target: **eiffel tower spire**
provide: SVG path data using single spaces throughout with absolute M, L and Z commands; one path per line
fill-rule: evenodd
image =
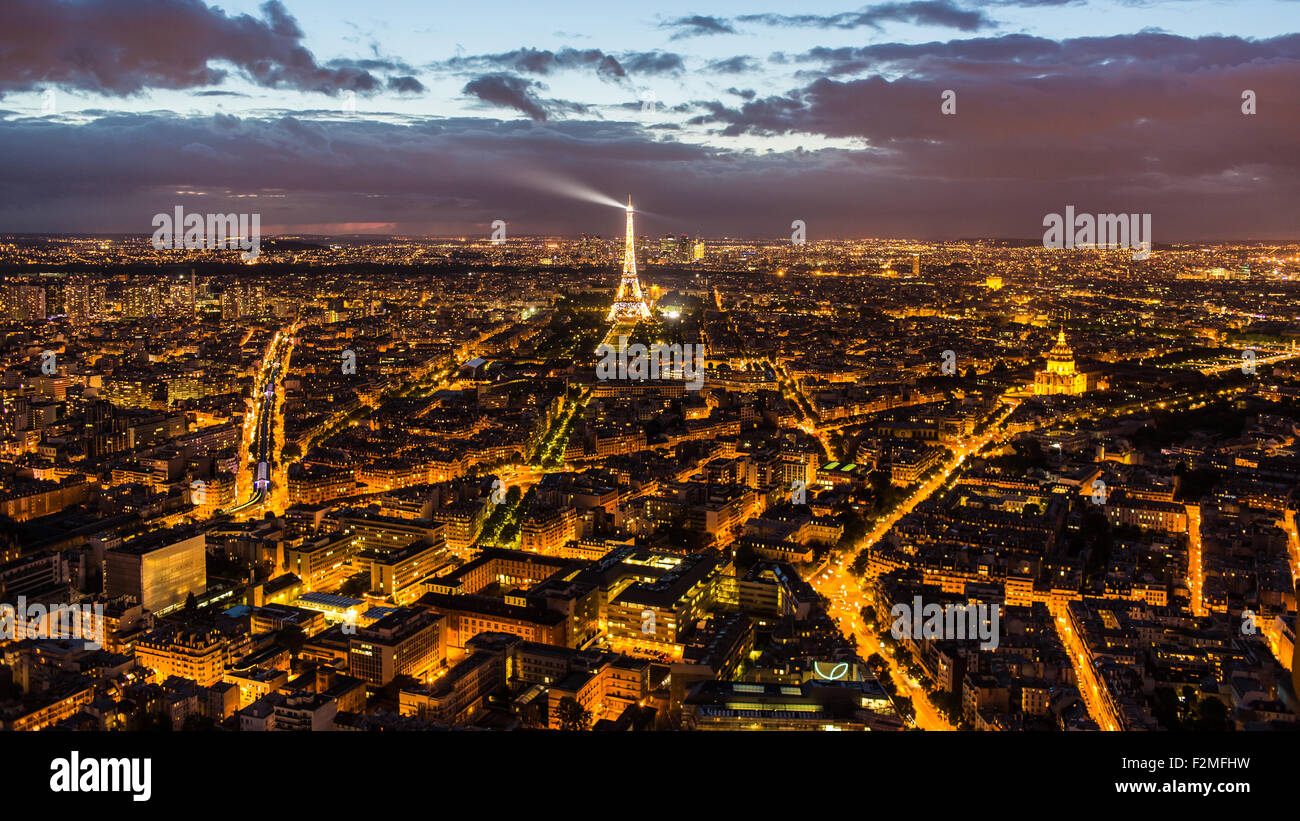
M 635 255 L 633 216 L 633 207 L 629 196 L 626 212 L 626 228 L 623 270 L 619 288 L 606 321 L 633 321 L 650 317 L 650 312 L 644 300 L 637 273 Z

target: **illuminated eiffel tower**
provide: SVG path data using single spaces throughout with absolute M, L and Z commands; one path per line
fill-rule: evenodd
M 633 207 L 629 198 L 626 210 L 626 231 L 623 270 L 619 288 L 607 317 L 607 321 L 632 322 L 650 317 L 650 311 L 644 300 L 636 269 L 634 242 Z

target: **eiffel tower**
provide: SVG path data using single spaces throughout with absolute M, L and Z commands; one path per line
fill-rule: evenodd
M 623 270 L 619 288 L 607 317 L 607 321 L 632 322 L 650 317 L 650 311 L 644 300 L 636 269 L 634 242 L 633 207 L 629 198 L 626 210 L 626 231 Z

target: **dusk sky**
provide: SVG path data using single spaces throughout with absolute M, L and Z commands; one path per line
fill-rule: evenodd
M 361 233 L 433 236 L 488 234 L 492 220 L 506 219 L 512 234 L 620 234 L 620 214 L 596 199 L 631 197 L 644 211 L 640 232 L 753 237 L 788 237 L 792 219 L 806 220 L 809 240 L 845 237 L 1038 237 L 1045 214 L 1061 211 L 1151 213 L 1155 242 L 1227 239 L 1300 239 L 1300 6 L 1295 0 L 1085 0 L 921 0 L 850 5 L 814 0 L 795 4 L 718 2 L 515 2 L 435 4 L 414 0 L 227 2 L 212 6 L 200 0 L 5 0 L 0 5 L 0 232 L 151 232 L 151 216 L 181 205 L 190 212 L 260 212 L 263 233 Z M 1242 114 L 1242 93 L 1254 91 L 1258 113 Z M 943 91 L 956 93 L 956 114 L 941 113 Z

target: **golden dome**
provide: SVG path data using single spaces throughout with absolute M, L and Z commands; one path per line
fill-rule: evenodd
M 1075 365 L 1073 351 L 1066 339 L 1062 328 L 1054 345 L 1047 354 L 1046 373 L 1070 376 L 1075 374 Z
M 1054 345 L 1048 353 L 1047 358 L 1053 361 L 1073 361 L 1073 352 L 1071 347 L 1066 339 L 1063 328 L 1062 328 Z

